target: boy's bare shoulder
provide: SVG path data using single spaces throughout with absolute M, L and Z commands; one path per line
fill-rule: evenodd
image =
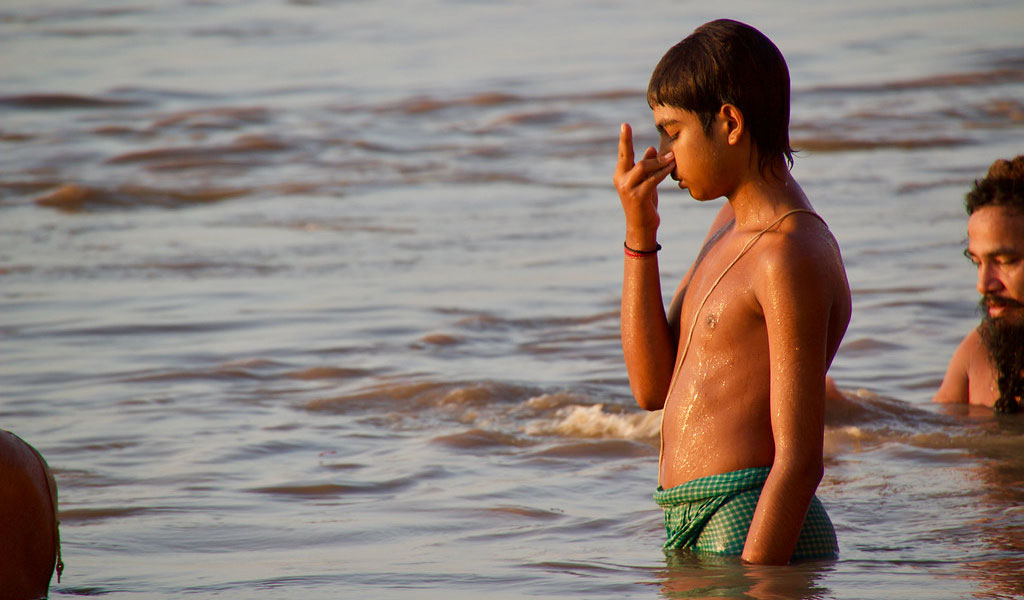
M 817 319 L 849 319 L 852 308 L 849 286 L 838 244 L 825 224 L 813 215 L 798 215 L 799 221 L 791 216 L 776 230 L 765 234 L 758 244 L 763 244 L 758 250 L 757 267 L 751 270 L 753 289 L 760 312 L 788 315 L 795 311 L 805 317 L 802 321 L 811 322 Z
M 776 229 L 765 234 L 761 240 L 760 259 L 768 275 L 790 276 L 804 279 L 810 276 L 837 275 L 842 272 L 836 270 L 842 268 L 842 261 L 837 242 L 825 223 L 812 215 L 800 214 L 789 217 Z

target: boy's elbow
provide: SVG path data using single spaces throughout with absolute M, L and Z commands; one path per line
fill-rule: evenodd
M 637 402 L 639 407 L 644 410 L 649 411 L 655 411 L 663 409 L 663 402 L 657 402 L 649 400 L 645 401 L 638 399 Z
M 772 469 L 781 469 L 782 473 L 795 484 L 814 489 L 818 486 L 824 475 L 824 461 L 821 453 L 808 453 L 807 455 L 785 459 L 780 463 L 778 460 Z
M 639 407 L 644 410 L 651 411 L 661 410 L 664 406 L 665 400 L 664 395 L 653 392 L 647 392 L 634 390 L 634 397 Z
M 814 487 L 817 488 L 824 476 L 824 463 L 823 459 L 820 455 L 808 469 L 808 478 L 809 482 L 813 482 Z
M 813 481 L 816 486 L 820 482 L 824 475 L 824 461 L 822 452 L 812 452 L 803 458 L 801 471 L 802 475 L 809 481 Z

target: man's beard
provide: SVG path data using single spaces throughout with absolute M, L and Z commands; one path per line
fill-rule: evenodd
M 980 304 L 985 316 L 978 328 L 980 336 L 995 370 L 999 396 L 995 402 L 994 409 L 996 413 L 1015 413 L 1021 411 L 1024 394 L 1024 337 L 1024 322 L 1011 322 L 1004 318 L 993 318 L 987 315 L 991 298 L 984 298 Z

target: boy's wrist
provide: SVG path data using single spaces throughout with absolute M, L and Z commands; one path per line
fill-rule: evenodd
M 653 251 L 658 247 L 657 236 L 657 230 L 635 230 L 627 229 L 625 237 L 625 246 L 636 251 L 643 252 Z

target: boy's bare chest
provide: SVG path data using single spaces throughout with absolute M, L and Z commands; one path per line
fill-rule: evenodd
M 747 252 L 737 260 L 736 256 L 743 246 L 723 239 L 719 244 L 707 250 L 693 271 L 682 302 L 680 313 L 681 335 L 685 336 L 692 327 L 694 335 L 727 334 L 737 334 L 758 326 L 763 329 L 763 313 L 756 295 L 757 252 Z

